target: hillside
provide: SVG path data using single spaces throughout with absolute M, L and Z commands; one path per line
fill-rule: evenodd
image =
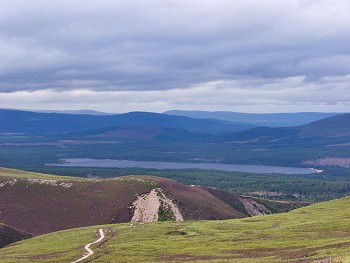
M 32 234 L 16 229 L 7 225 L 3 224 L 0 223 L 0 248 L 2 248 L 12 243 L 17 242 L 22 240 L 27 239 L 33 236 Z
M 0 261 L 4 263 L 17 261 L 26 262 L 38 261 L 43 262 L 70 262 L 79 258 L 83 255 L 83 245 L 94 241 L 99 237 L 96 233 L 100 228 L 106 236 L 100 245 L 91 247 L 96 253 L 89 258 L 89 262 L 214 262 L 267 263 L 296 262 L 303 263 L 312 262 L 316 263 L 333 262 L 349 262 L 350 258 L 350 196 L 342 199 L 321 203 L 282 214 L 240 219 L 220 221 L 208 221 L 168 222 L 145 224 L 140 223 L 107 225 L 73 229 L 36 237 L 1 250 Z
M 154 126 L 144 126 L 116 126 L 106 127 L 102 129 L 91 130 L 78 133 L 74 133 L 66 136 L 70 136 L 73 138 L 77 138 L 81 139 L 94 141 L 103 140 L 122 140 L 155 141 L 153 140 L 162 141 L 197 141 L 204 140 L 211 137 L 207 134 L 195 132 L 191 132 L 181 128 L 172 127 Z
M 212 112 L 206 111 L 190 111 L 173 110 L 165 112 L 165 114 L 190 117 L 192 118 L 205 119 L 211 118 L 221 120 L 251 124 L 256 126 L 279 127 L 285 127 L 302 125 L 333 116 L 340 114 L 338 113 L 333 113 L 311 112 L 289 113 L 248 113 L 244 113 L 224 111 L 216 111 Z
M 12 169 L 0 168 L 0 221 L 22 230 L 35 234 L 41 234 L 70 228 L 100 224 L 135 221 L 143 222 L 169 220 L 193 220 L 238 218 L 260 214 L 268 214 L 281 211 L 279 207 L 269 205 L 265 200 L 263 205 L 260 200 L 249 197 L 242 197 L 229 193 L 222 195 L 212 194 L 212 190 L 197 186 L 189 186 L 167 179 L 149 176 L 131 176 L 112 179 L 87 179 L 57 176 L 33 173 Z M 292 205 L 282 205 L 288 210 L 301 206 L 297 203 Z
M 6 133 L 53 134 L 79 132 L 113 126 L 154 126 L 182 128 L 192 132 L 196 132 L 212 134 L 221 134 L 248 129 L 253 127 L 253 125 L 208 119 L 197 119 L 179 116 L 174 116 L 163 114 L 144 112 L 133 112 L 115 115 L 88 115 L 84 114 L 76 115 L 72 114 L 50 113 L 39 113 L 26 111 L 10 110 L 0 109 L 0 133 Z
M 303 138 L 318 137 L 330 137 L 337 138 L 346 137 L 350 138 L 350 114 L 348 113 L 326 118 L 309 124 L 298 127 L 300 131 L 299 135 Z
M 268 127 L 260 127 L 241 132 L 233 133 L 217 136 L 213 141 L 220 142 L 227 142 L 245 144 L 249 144 L 270 143 L 277 144 L 305 142 L 309 143 L 313 140 L 320 142 L 324 141 L 326 144 L 333 143 L 350 142 L 350 113 L 347 114 L 343 114 L 330 117 L 307 124 L 306 125 L 291 127 L 274 128 Z

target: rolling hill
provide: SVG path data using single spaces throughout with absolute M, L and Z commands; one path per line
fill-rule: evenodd
M 319 137 L 330 137 L 335 138 L 350 137 L 350 114 L 348 113 L 326 118 L 318 121 L 313 122 L 309 124 L 298 127 L 300 132 L 299 133 L 300 137 L 304 138 Z
M 323 140 L 326 144 L 331 143 L 350 142 L 350 113 L 346 114 L 343 114 L 330 117 L 304 125 L 292 127 L 282 127 L 278 128 L 264 127 L 260 127 L 241 132 L 233 133 L 217 136 L 214 140 L 217 142 L 225 142 L 250 144 L 267 143 L 271 144 L 288 143 L 307 142 L 314 140 Z
M 165 222 L 153 223 L 113 224 L 66 230 L 36 237 L 15 244 L 1 250 L 0 261 L 4 263 L 15 262 L 70 262 L 79 258 L 84 254 L 83 245 L 94 241 L 99 237 L 96 233 L 99 228 L 105 235 L 103 241 L 91 247 L 95 253 L 89 258 L 89 262 L 214 262 L 267 263 L 296 262 L 303 263 L 350 262 L 350 197 L 340 199 L 326 202 L 294 210 L 288 213 L 231 220 L 209 221 Z
M 211 134 L 223 134 L 229 132 L 240 131 L 254 127 L 253 125 L 208 119 L 195 119 L 187 117 L 145 112 L 133 112 L 116 115 L 87 115 L 83 114 L 79 115 L 70 114 L 48 113 L 39 113 L 26 111 L 10 110 L 0 109 L 0 133 L 8 133 L 53 134 L 79 132 L 90 130 L 99 129 L 112 126 L 150 126 L 179 128 L 187 130 L 191 132 L 195 132 Z
M 214 193 L 209 189 L 198 186 L 189 186 L 167 179 L 149 176 L 136 176 L 120 177 L 113 179 L 87 179 L 40 174 L 4 168 L 0 168 L 0 222 L 4 223 L 34 234 L 41 234 L 71 228 L 100 224 L 136 221 L 146 222 L 151 221 L 174 220 L 194 220 L 239 218 L 259 214 L 268 214 L 301 206 L 298 202 L 292 205 L 284 202 L 261 201 L 250 197 L 244 197 L 221 191 Z
M 190 111 L 173 110 L 165 112 L 165 114 L 190 117 L 192 118 L 205 119 L 211 118 L 214 119 L 227 121 L 244 123 L 251 124 L 257 126 L 278 127 L 282 127 L 297 126 L 302 125 L 333 116 L 340 114 L 338 113 L 333 113 L 311 112 L 289 113 L 270 113 L 266 114 L 254 113 L 244 113 L 224 111 L 217 111 L 213 112 L 205 111 Z
M 142 126 L 117 126 L 107 127 L 100 129 L 86 131 L 79 133 L 74 133 L 65 135 L 66 139 L 69 135 L 73 138 L 89 140 L 121 140 L 123 141 L 128 140 L 151 141 L 157 140 L 158 141 L 204 141 L 211 136 L 205 133 L 193 132 L 180 128 L 173 127 L 155 126 L 149 126 L 146 125 Z

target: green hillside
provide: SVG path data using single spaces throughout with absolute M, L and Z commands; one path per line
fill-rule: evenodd
M 48 179 L 57 179 L 57 176 L 48 174 L 39 173 L 26 171 L 15 169 L 0 167 L 0 177 L 8 177 L 25 178 L 29 178 Z M 84 179 L 73 177 L 66 177 L 60 176 L 59 179 L 62 180 L 84 180 Z
M 89 258 L 88 262 L 250 262 L 266 262 L 270 263 L 293 262 L 332 262 L 320 260 L 332 258 L 333 262 L 350 262 L 350 196 L 342 199 L 321 203 L 282 214 L 221 221 L 211 221 L 167 222 L 143 224 L 120 224 L 97 226 L 62 231 L 40 236 L 17 243 L 0 251 L 0 262 L 68 262 L 80 258 L 84 253 L 83 246 L 97 239 L 96 230 L 102 228 L 106 235 L 103 244 L 91 246 L 95 253 Z

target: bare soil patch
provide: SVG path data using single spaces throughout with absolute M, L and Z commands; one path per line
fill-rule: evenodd
M 162 189 L 158 188 L 153 190 L 149 193 L 144 194 L 139 196 L 137 200 L 133 202 L 131 208 L 133 211 L 133 216 L 130 222 L 155 222 L 159 220 L 159 209 L 170 209 L 172 214 L 174 215 L 174 220 L 179 221 L 183 221 L 183 217 L 178 207 L 163 193 Z

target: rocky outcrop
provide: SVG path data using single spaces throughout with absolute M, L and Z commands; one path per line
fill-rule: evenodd
M 136 201 L 134 201 L 130 207 L 133 214 L 131 222 L 151 222 L 171 220 L 179 221 L 183 221 L 183 217 L 179 209 L 170 198 L 167 197 L 160 188 L 156 188 L 150 192 L 142 195 L 138 197 Z

